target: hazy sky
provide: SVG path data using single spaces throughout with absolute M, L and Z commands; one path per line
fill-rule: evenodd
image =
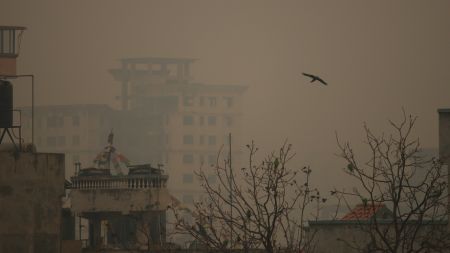
M 179 1 L 89 0 L 64 1 L 58 0 L 1 0 L 0 24 L 26 26 L 18 67 L 20 73 L 34 73 L 37 78 L 37 104 L 98 103 L 119 105 L 114 98 L 119 87 L 106 70 L 118 66 L 118 58 L 151 56 L 166 57 L 191 57 L 200 59 L 193 67 L 195 81 L 214 84 L 240 84 L 249 86 L 244 107 L 246 140 L 254 139 L 265 150 L 273 149 L 287 138 L 297 151 L 297 165 L 309 164 L 320 173 L 325 182 L 333 182 L 343 163 L 334 155 L 337 151 L 334 134 L 336 130 L 342 138 L 354 142 L 357 149 L 362 147 L 362 124 L 365 120 L 376 132 L 388 131 L 386 119 L 399 119 L 402 107 L 419 117 L 416 133 L 425 147 L 437 147 L 437 108 L 450 107 L 450 1 L 389 0 L 379 1 L 335 1 L 284 1 L 238 0 L 234 1 L 192 0 Z M 309 84 L 307 79 L 301 76 L 301 72 L 310 72 L 320 75 L 329 83 L 327 87 Z

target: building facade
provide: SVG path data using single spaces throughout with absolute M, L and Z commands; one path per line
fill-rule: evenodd
M 138 126 L 142 134 L 136 138 L 135 148 L 146 153 L 155 162 L 163 164 L 171 178 L 168 189 L 184 204 L 191 204 L 201 197 L 200 187 L 194 172 L 201 168 L 208 169 L 211 165 L 216 164 L 220 149 L 224 155 L 218 160 L 227 159 L 229 152 L 229 138 L 230 132 L 232 137 L 231 153 L 234 161 L 239 161 L 240 155 L 239 151 L 241 136 L 243 94 L 247 88 L 239 85 L 211 85 L 194 82 L 190 70 L 195 59 L 183 58 L 130 58 L 121 60 L 121 67 L 109 71 L 121 86 L 121 95 L 122 113 L 142 124 Z M 209 178 L 213 183 L 216 179 L 211 171 Z

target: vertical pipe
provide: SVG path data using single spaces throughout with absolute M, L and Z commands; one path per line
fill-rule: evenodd
M 4 30 L 0 30 L 0 54 L 3 54 L 4 50 Z
M 11 47 L 12 45 L 12 52 L 11 50 L 12 54 L 16 55 L 14 54 L 16 54 L 15 49 L 15 43 L 16 45 L 15 40 L 15 32 L 16 32 L 15 30 L 11 30 L 11 35 L 12 35 L 11 37 L 12 43 Z

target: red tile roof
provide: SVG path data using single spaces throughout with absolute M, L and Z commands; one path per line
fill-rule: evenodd
M 379 211 L 384 208 L 385 208 L 385 205 L 380 203 L 381 204 L 367 205 L 359 204 L 350 212 L 344 216 L 341 220 L 367 220 L 373 217 Z

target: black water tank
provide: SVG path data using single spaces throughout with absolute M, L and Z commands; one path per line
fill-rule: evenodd
M 12 127 L 13 121 L 13 88 L 10 82 L 6 81 L 0 80 L 0 128 L 7 128 Z

